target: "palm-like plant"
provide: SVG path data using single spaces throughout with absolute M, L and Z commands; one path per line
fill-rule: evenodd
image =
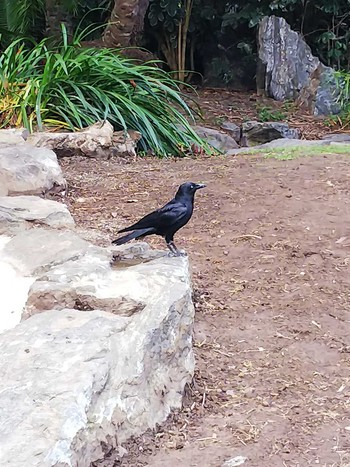
M 45 12 L 45 0 L 0 0 L 0 29 L 9 31 L 18 35 L 28 35 L 37 29 L 38 19 L 42 18 Z

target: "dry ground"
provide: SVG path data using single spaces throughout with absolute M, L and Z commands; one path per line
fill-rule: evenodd
M 129 443 L 127 455 L 119 462 L 113 455 L 100 466 L 200 467 L 220 467 L 225 460 L 238 456 L 247 457 L 244 467 L 350 466 L 350 158 L 339 155 L 325 155 L 285 161 L 256 156 L 231 158 L 172 159 L 168 160 L 140 159 L 128 164 L 120 160 L 100 161 L 77 159 L 63 160 L 62 165 L 71 188 L 67 201 L 79 226 L 103 231 L 103 237 L 96 236 L 96 241 L 106 245 L 114 238 L 117 230 L 169 200 L 180 183 L 186 180 L 206 182 L 207 188 L 198 192 L 193 220 L 176 235 L 177 245 L 188 252 L 193 270 L 194 295 L 196 303 L 195 336 L 196 371 L 193 385 L 188 389 L 183 410 L 173 415 L 157 432 L 149 433 Z M 164 248 L 163 240 L 150 238 L 149 243 Z

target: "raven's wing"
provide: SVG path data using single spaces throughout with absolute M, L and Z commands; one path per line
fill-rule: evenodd
M 150 213 L 144 217 L 134 224 L 130 226 L 119 231 L 119 233 L 133 230 L 142 229 L 146 229 L 153 228 L 157 230 L 165 227 L 168 228 L 177 223 L 185 218 L 188 213 L 187 207 L 183 204 L 174 199 L 161 208 L 157 210 Z

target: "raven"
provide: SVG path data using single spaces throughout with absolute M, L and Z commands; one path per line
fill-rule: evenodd
M 119 231 L 117 233 L 132 232 L 116 239 L 112 243 L 117 245 L 121 245 L 135 238 L 142 238 L 146 236 L 154 234 L 164 237 L 168 248 L 176 257 L 181 255 L 174 242 L 173 238 L 175 233 L 181 228 L 188 223 L 193 213 L 194 201 L 194 195 L 197 190 L 205 187 L 205 185 L 191 182 L 186 182 L 180 186 L 174 198 L 163 207 L 147 215 L 134 224 Z

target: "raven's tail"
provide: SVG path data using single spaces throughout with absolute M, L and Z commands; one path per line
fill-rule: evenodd
M 113 241 L 112 240 L 112 244 L 121 245 L 126 243 L 133 239 L 145 236 L 149 234 L 153 233 L 153 229 L 148 228 L 146 229 L 142 229 L 134 231 L 124 236 L 118 238 Z

